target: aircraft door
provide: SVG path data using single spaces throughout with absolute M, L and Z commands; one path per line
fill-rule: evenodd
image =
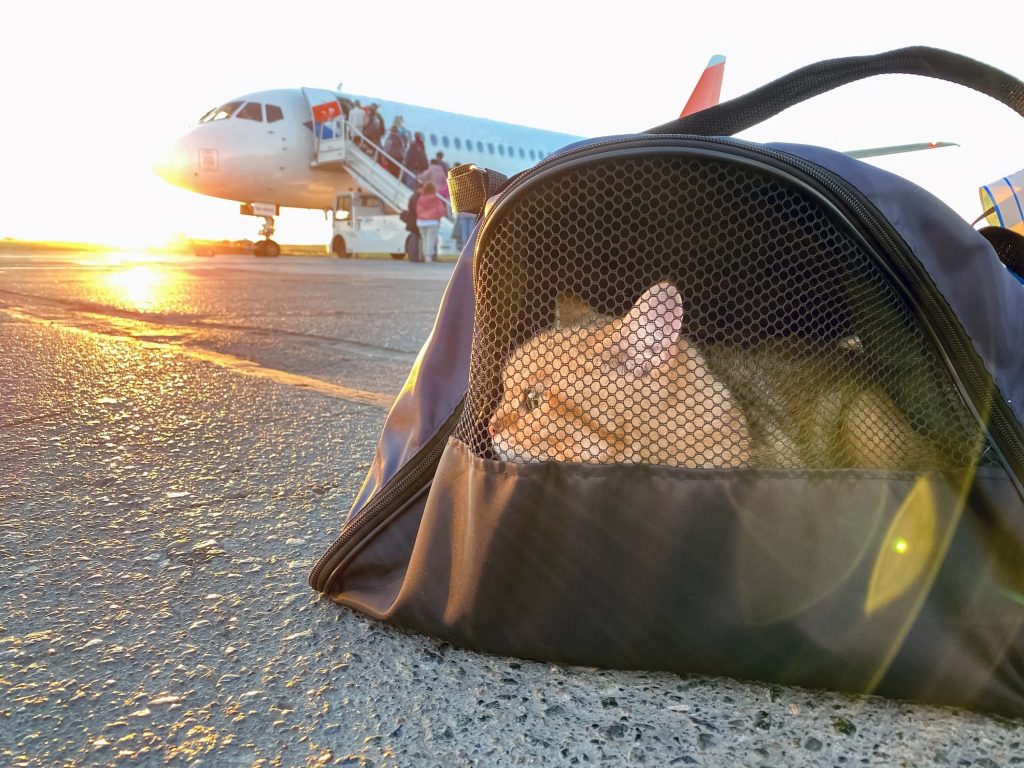
M 327 90 L 303 87 L 302 90 L 310 110 L 310 125 L 314 135 L 314 155 L 312 165 L 319 165 L 344 161 L 346 148 L 345 129 L 345 116 L 335 94 Z

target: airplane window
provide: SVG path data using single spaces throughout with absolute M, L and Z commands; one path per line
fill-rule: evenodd
M 493 154 L 495 153 L 495 149 L 493 144 L 492 143 L 488 143 L 487 145 L 488 151 L 489 154 Z
M 454 147 L 457 149 L 461 149 L 461 140 L 459 137 L 455 137 L 453 141 L 454 143 Z
M 476 143 L 477 145 L 477 151 L 481 153 L 485 150 L 484 149 L 483 142 L 478 140 Z
M 269 124 L 277 121 L 283 119 L 283 112 L 281 108 L 275 105 L 267 104 L 266 107 L 266 119 Z
M 255 102 L 247 102 L 235 115 L 236 118 L 252 120 L 261 122 L 263 118 L 262 111 L 262 104 Z
M 519 154 L 520 158 L 525 159 L 526 154 L 524 148 L 520 147 L 519 150 Z
M 241 101 L 234 101 L 213 109 L 208 112 L 200 119 L 199 123 L 205 123 L 230 117 L 234 112 L 242 103 Z
M 430 134 L 430 141 L 432 145 L 436 145 L 438 143 L 436 134 L 431 133 L 433 134 Z
M 504 146 L 499 144 L 498 147 L 498 151 L 501 156 L 505 156 L 505 150 Z
M 450 144 L 449 137 L 443 135 L 442 139 L 442 143 L 445 148 L 448 148 Z

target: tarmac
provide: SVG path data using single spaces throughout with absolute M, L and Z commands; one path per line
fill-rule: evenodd
M 1024 766 L 1024 721 L 891 700 L 708 677 L 567 667 L 471 652 L 369 619 L 318 596 L 305 583 L 310 564 L 334 539 L 366 472 L 385 413 L 428 334 L 452 265 L 305 258 L 191 257 L 82 253 L 4 253 L 0 246 L 0 766 L 14 768 L 65 766 L 503 766 L 507 765 L 794 766 Z

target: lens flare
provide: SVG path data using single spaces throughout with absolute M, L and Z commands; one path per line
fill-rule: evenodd
M 920 476 L 894 516 L 885 539 L 891 545 L 880 550 L 876 559 L 866 600 L 865 613 L 870 616 L 891 603 L 922 587 L 924 577 L 930 572 L 941 552 L 939 545 L 943 537 L 939 527 L 939 515 L 934 489 L 926 476 Z M 911 549 L 909 541 L 915 541 L 915 546 Z

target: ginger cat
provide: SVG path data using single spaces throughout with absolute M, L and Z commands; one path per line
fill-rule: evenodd
M 769 341 L 752 348 L 710 347 L 701 350 L 681 335 L 683 312 L 681 295 L 675 286 L 664 281 L 647 289 L 621 319 L 600 315 L 576 296 L 562 297 L 556 307 L 556 323 L 512 351 L 502 374 L 503 394 L 488 427 L 495 457 L 507 461 L 528 462 L 548 460 L 590 463 L 649 463 L 691 468 L 786 467 L 854 467 L 911 468 L 934 464 L 933 450 L 908 424 L 891 399 L 879 388 L 857 378 L 857 350 L 839 345 L 824 352 L 800 341 Z
M 750 461 L 747 423 L 727 387 L 710 372 L 702 354 L 679 335 L 683 317 L 682 300 L 676 287 L 663 282 L 646 291 L 624 317 L 610 320 L 596 313 L 575 297 L 559 301 L 556 324 L 512 351 L 503 373 L 503 395 L 488 428 L 497 457 L 513 461 L 555 460 L 591 463 L 642 462 L 694 468 L 743 467 Z

